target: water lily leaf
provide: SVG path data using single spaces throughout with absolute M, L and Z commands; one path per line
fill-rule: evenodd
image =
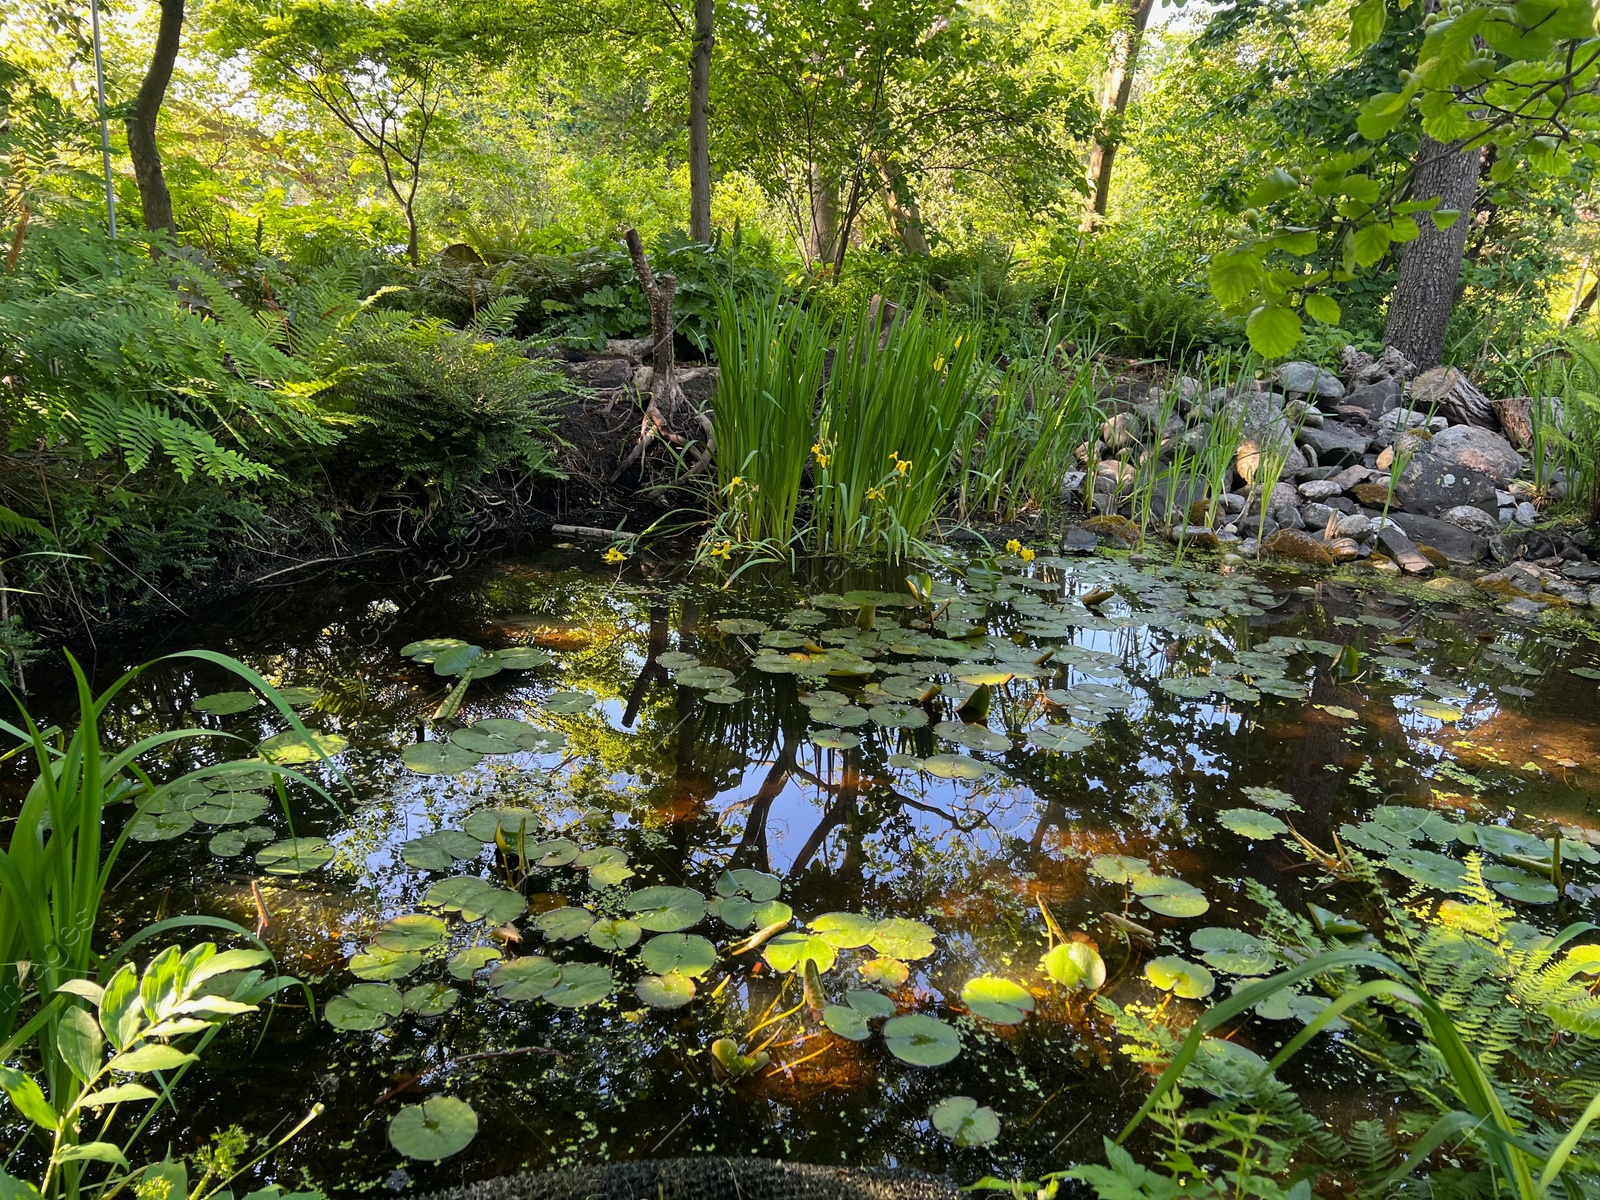
M 869 720 L 868 710 L 848 704 L 837 704 L 809 708 L 810 719 L 815 723 L 846 728 L 852 728 L 866 724 Z
M 1188 961 L 1178 956 L 1162 956 L 1145 964 L 1144 973 L 1147 979 L 1159 989 L 1187 999 L 1201 999 L 1211 994 L 1215 989 L 1215 979 L 1206 967 Z
M 374 945 L 393 951 L 425 950 L 443 940 L 447 929 L 445 922 L 439 918 L 428 914 L 412 913 L 396 917 L 386 922 L 373 937 Z
M 621 885 L 637 873 L 624 862 L 618 861 L 607 861 L 588 868 L 587 878 L 590 887 L 597 890 Z
M 536 928 L 552 941 L 574 940 L 587 934 L 596 919 L 594 914 L 586 909 L 578 907 L 564 907 L 548 911 L 540 915 L 534 923 Z
M 447 970 L 452 978 L 463 981 L 472 979 L 477 972 L 502 958 L 500 950 L 492 946 L 476 946 L 464 949 L 453 955 L 447 962 Z
M 766 623 L 756 620 L 741 618 L 725 618 L 715 621 L 715 627 L 725 634 L 747 636 L 765 633 L 769 628 Z
M 417 662 L 431 662 L 437 675 L 444 676 L 459 675 L 477 666 L 486 655 L 482 647 L 460 641 L 431 650 L 429 657 L 412 656 Z
M 478 1118 L 469 1104 L 454 1097 L 434 1096 L 416 1105 L 404 1105 L 390 1122 L 388 1131 L 389 1141 L 396 1151 L 408 1158 L 423 1161 L 437 1161 L 458 1153 L 472 1142 L 478 1130 Z
M 1556 903 L 1560 896 L 1556 887 L 1550 880 L 1514 867 L 1495 865 L 1484 866 L 1482 871 L 1485 881 L 1489 882 L 1496 892 L 1512 900 L 1524 903 L 1543 905 Z
M 458 990 L 437 981 L 418 985 L 407 990 L 403 996 L 405 1010 L 420 1018 L 433 1018 L 441 1016 L 455 1007 L 461 997 Z
M 819 972 L 825 972 L 832 968 L 837 956 L 836 947 L 821 937 L 804 934 L 797 931 L 790 931 L 779 934 L 766 944 L 763 950 L 763 957 L 773 969 L 783 974 L 799 970 L 806 962 L 814 962 Z
M 334 857 L 334 850 L 324 839 L 316 837 L 302 837 L 283 840 L 263 848 L 255 857 L 256 864 L 266 873 L 276 875 L 297 875 L 307 873 L 325 866 Z
M 902 960 L 917 960 L 933 954 L 935 930 L 923 922 L 904 918 L 891 918 L 877 922 L 868 943 L 880 954 Z
M 1301 811 L 1301 807 L 1288 792 L 1269 787 L 1247 787 L 1242 789 L 1242 794 L 1259 807 L 1280 811 Z
M 680 651 L 669 651 L 657 655 L 656 662 L 664 668 L 670 671 L 675 671 L 700 665 L 700 660 L 695 655 Z
M 640 953 L 641 961 L 646 970 L 663 975 L 674 973 L 693 978 L 703 975 L 715 965 L 717 958 L 717 948 L 707 939 L 701 936 L 678 933 L 667 933 L 655 937 L 645 944 Z
M 516 741 L 498 734 L 475 727 L 454 730 L 450 736 L 451 744 L 475 755 L 497 755 L 516 753 L 520 748 Z M 422 743 L 428 745 L 434 743 Z
M 494 735 L 513 742 L 519 750 L 543 752 L 557 752 L 566 748 L 568 740 L 562 732 L 543 729 L 524 721 L 508 718 L 487 718 L 476 722 L 470 727 L 471 731 Z
M 324 693 L 322 689 L 308 686 L 287 686 L 276 689 L 279 698 L 292 708 L 306 708 L 314 705 L 323 698 Z
M 215 856 L 224 858 L 237 856 L 245 850 L 249 843 L 241 830 L 224 830 L 211 838 L 208 844 L 208 851 Z
M 335 1028 L 346 1031 L 366 1031 L 379 1028 L 403 1010 L 403 999 L 399 990 L 386 983 L 359 983 L 351 986 L 344 992 L 329 999 L 323 1008 L 324 1019 Z
M 790 920 L 793 915 L 791 907 L 782 901 L 772 900 L 757 903 L 741 896 L 722 897 L 708 906 L 709 910 L 732 929 L 764 928 Z
M 1034 996 L 1019 984 L 997 976 L 985 975 L 969 980 L 962 989 L 961 996 L 963 1002 L 971 1012 L 997 1024 L 1011 1025 L 1020 1023 L 1034 1007 Z
M 156 842 L 170 840 L 189 832 L 195 825 L 195 817 L 189 812 L 181 809 L 173 811 L 146 811 L 139 814 L 129 822 L 127 830 L 130 840 L 142 842 Z
M 737 869 L 724 872 L 717 881 L 716 890 L 719 896 L 728 897 L 742 894 L 757 902 L 773 900 L 781 893 L 782 882 L 778 877 L 766 872 L 748 869 Z
M 810 922 L 811 928 L 826 941 L 840 949 L 858 948 L 869 943 L 879 924 L 878 920 L 861 914 L 841 912 L 825 913 Z
M 581 850 L 577 844 L 566 838 L 557 838 L 535 844 L 527 852 L 539 868 L 549 869 L 573 865 L 580 856 Z
M 586 936 L 591 943 L 601 950 L 615 952 L 628 949 L 637 944 L 642 936 L 641 927 L 634 921 L 623 918 L 603 918 L 596 921 L 588 930 Z
M 265 769 L 231 769 L 210 776 L 203 781 L 205 787 L 214 792 L 233 793 L 251 791 L 263 791 L 271 788 L 275 780 L 281 777 L 281 773 Z M 240 764 L 259 760 L 238 760 Z M 230 768 L 236 765 L 229 763 Z
M 432 663 L 439 654 L 469 646 L 464 640 L 452 638 L 429 638 L 411 642 L 401 648 L 400 655 L 421 663 Z
M 663 975 L 649 974 L 640 977 L 635 986 L 635 993 L 640 1001 L 651 1007 L 662 1009 L 673 1009 L 682 1007 L 690 1003 L 696 993 L 694 980 L 677 972 Z
M 1420 885 L 1427 888 L 1451 892 L 1462 891 L 1467 885 L 1466 867 L 1457 860 L 1435 852 L 1416 848 L 1407 848 L 1385 859 L 1389 867 Z
M 846 993 L 846 1002 L 853 1008 L 869 1019 L 887 1018 L 895 1013 L 896 1007 L 893 1001 L 879 992 L 863 990 L 851 990 Z
M 626 909 L 636 914 L 635 919 L 643 929 L 654 932 L 676 932 L 689 928 L 702 920 L 706 912 L 706 901 L 699 893 L 686 888 L 667 886 L 655 886 L 631 892 L 626 901 Z
M 527 900 L 521 893 L 500 888 L 476 876 L 454 876 L 434 883 L 424 897 L 423 904 L 459 913 L 463 920 L 470 922 L 484 919 L 495 925 L 518 919 L 527 912 Z
M 823 1007 L 822 1020 L 823 1025 L 836 1035 L 847 1040 L 859 1042 L 867 1040 L 871 1034 L 867 1016 L 853 1007 L 846 1005 L 830 1004 Z
M 894 729 L 919 729 L 928 725 L 930 719 L 924 710 L 906 705 L 884 703 L 875 705 L 868 710 L 869 718 L 880 727 Z
M 1270 943 L 1241 930 L 1218 927 L 1209 927 L 1195 931 L 1190 936 L 1191 945 L 1211 967 L 1233 974 L 1248 976 L 1258 976 L 1268 974 L 1277 969 L 1278 963 Z
M 1221 810 L 1217 815 L 1219 822 L 1230 831 L 1253 840 L 1265 840 L 1288 832 L 1288 826 L 1284 821 L 1270 814 L 1247 808 Z
M 935 754 L 921 761 L 921 770 L 938 778 L 975 780 L 983 778 L 993 770 L 990 764 L 965 756 L 942 754 Z
M 1361 935 L 1367 932 L 1364 926 L 1347 917 L 1317 905 L 1308 903 L 1306 907 L 1313 924 L 1317 931 L 1326 937 L 1349 937 Z
M 745 693 L 738 688 L 730 687 L 723 687 L 704 692 L 703 698 L 706 702 L 721 704 L 735 704 L 745 699 Z
M 925 1014 L 910 1014 L 891 1018 L 884 1023 L 883 1034 L 887 1047 L 896 1057 L 912 1065 L 930 1067 L 942 1065 L 953 1060 L 960 1053 L 960 1039 L 956 1029 L 944 1022 Z
M 930 1108 L 929 1115 L 934 1128 L 957 1146 L 965 1148 L 981 1147 L 998 1139 L 1001 1128 L 1000 1120 L 992 1108 L 980 1105 L 973 1098 L 965 1096 L 952 1096 L 938 1102 Z
M 479 809 L 463 821 L 463 831 L 483 843 L 495 842 L 498 834 L 514 845 L 519 837 L 532 837 L 542 828 L 542 819 L 530 809 L 519 807 Z
M 523 956 L 500 963 L 491 973 L 487 982 L 499 999 L 510 1002 L 538 999 L 560 982 L 561 968 L 559 964 L 543 956 Z
M 393 951 L 374 945 L 358 953 L 349 960 L 349 969 L 360 979 L 372 981 L 390 981 L 401 978 L 415 971 L 422 964 L 422 954 L 417 951 Z
M 479 754 L 452 742 L 424 742 L 406 746 L 401 753 L 402 763 L 413 772 L 426 775 L 449 774 L 460 774 L 478 765 L 482 758 Z
M 242 824 L 255 820 L 267 810 L 271 801 L 270 797 L 254 792 L 242 791 L 238 792 L 216 792 L 200 802 L 187 806 L 186 812 L 198 821 L 212 825 Z
M 1465 714 L 1462 709 L 1430 699 L 1419 699 L 1412 702 L 1411 708 L 1420 715 L 1446 723 L 1458 722 Z
M 561 691 L 549 695 L 541 704 L 545 710 L 555 714 L 571 716 L 581 714 L 589 710 L 596 702 L 596 698 L 588 693 L 573 691 Z
M 571 963 L 562 966 L 560 981 L 556 986 L 545 993 L 542 999 L 548 1003 L 563 1007 L 573 1008 L 586 1006 L 597 1002 L 610 995 L 614 987 L 614 980 L 609 968 L 599 964 Z
M 711 1045 L 710 1051 L 717 1065 L 724 1073 L 733 1078 L 739 1078 L 750 1075 L 766 1066 L 770 1061 L 770 1054 L 764 1050 L 755 1055 L 745 1055 L 740 1052 L 737 1042 L 730 1038 L 724 1037 L 716 1039 Z
M 463 831 L 453 830 L 440 830 L 405 842 L 401 848 L 401 858 L 407 865 L 426 870 L 449 870 L 456 862 L 475 858 L 482 852 L 482 842 Z
M 292 766 L 312 763 L 322 758 L 337 755 L 347 748 L 349 740 L 340 735 L 331 733 L 309 733 L 303 736 L 297 731 L 291 730 L 266 739 L 256 748 L 260 757 L 279 765 Z
M 228 715 L 240 713 L 256 707 L 260 704 L 260 699 L 255 692 L 241 691 L 227 691 L 199 697 L 192 702 L 192 707 L 197 710 L 215 715 Z
M 844 750 L 858 748 L 862 743 L 861 736 L 852 732 L 835 729 L 823 729 L 815 732 L 811 739 L 818 748 L 833 750 Z
M 1052 980 L 1065 987 L 1097 990 L 1105 984 L 1106 967 L 1102 957 L 1093 946 L 1082 942 L 1064 942 L 1052 947 L 1041 959 L 1041 967 Z
M 1075 753 L 1085 749 L 1094 742 L 1094 733 L 1071 725 L 1059 724 L 1052 724 L 1030 730 L 1027 737 L 1030 743 L 1046 751 L 1066 753 Z
M 971 750 L 997 752 L 1009 749 L 1011 744 L 1009 738 L 978 724 L 970 724 L 958 721 L 939 722 L 934 728 L 937 735 Z
M 1089 867 L 1090 873 L 1107 882 L 1128 884 L 1138 880 L 1152 877 L 1152 867 L 1148 860 L 1119 855 L 1097 855 L 1092 858 Z
M 886 956 L 880 956 L 864 962 L 857 969 L 863 981 L 872 986 L 886 988 L 897 988 L 903 986 L 909 978 L 909 966 L 897 959 Z
M 1155 912 L 1175 918 L 1186 918 L 1201 915 L 1209 909 L 1209 902 L 1198 888 L 1182 880 L 1163 877 L 1148 877 L 1134 881 L 1133 890 L 1145 906 Z
M 496 656 L 502 667 L 509 669 L 528 669 L 550 665 L 553 661 L 548 654 L 539 648 L 528 646 L 516 646 L 497 651 Z
M 674 674 L 674 682 L 681 686 L 704 690 L 713 690 L 730 687 L 736 678 L 732 672 L 721 668 L 706 666 L 695 666 L 682 669 Z

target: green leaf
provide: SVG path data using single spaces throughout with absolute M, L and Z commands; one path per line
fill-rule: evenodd
M 717 948 L 704 937 L 679 933 L 657 935 L 644 945 L 640 953 L 641 961 L 646 970 L 659 974 L 677 973 L 690 978 L 702 975 L 711 970 L 717 960 Z
M 809 961 L 815 963 L 819 971 L 824 972 L 832 968 L 837 956 L 836 947 L 824 937 L 804 934 L 797 931 L 790 931 L 778 935 L 768 942 L 763 951 L 763 956 L 772 968 L 782 974 L 796 971 Z
M 323 867 L 334 857 L 334 851 L 323 838 L 303 837 L 283 840 L 266 847 L 256 854 L 255 863 L 268 874 L 289 876 L 303 874 Z
M 1255 840 L 1265 840 L 1286 833 L 1289 828 L 1284 821 L 1270 814 L 1247 808 L 1226 809 L 1218 813 L 1218 820 L 1225 828 L 1241 836 Z
M 1292 194 L 1300 188 L 1300 182 L 1285 169 L 1278 167 L 1268 173 L 1258 184 L 1251 194 L 1249 203 L 1254 207 L 1264 207 Z
M 478 1130 L 478 1119 L 473 1109 L 465 1102 L 450 1096 L 434 1096 L 417 1105 L 405 1105 L 390 1122 L 388 1133 L 390 1143 L 399 1153 L 414 1160 L 437 1161 L 457 1153 L 471 1143 Z
M 651 1007 L 662 1009 L 673 1009 L 685 1006 L 695 997 L 696 989 L 693 979 L 679 973 L 673 972 L 662 975 L 650 974 L 642 976 L 635 985 L 635 993 L 640 1001 Z
M 359 983 L 351 986 L 344 992 L 329 999 L 323 1008 L 324 1019 L 336 1029 L 351 1031 L 365 1031 L 379 1028 L 404 1009 L 402 994 L 388 983 Z
M 977 1101 L 968 1096 L 952 1096 L 940 1101 L 929 1109 L 930 1120 L 936 1130 L 960 1147 L 971 1148 L 989 1144 L 999 1137 L 1001 1126 L 1000 1120 L 992 1108 L 978 1105 Z
M 1460 210 L 1439 208 L 1432 211 L 1430 215 L 1436 228 L 1441 231 L 1448 230 L 1462 215 Z M 1510 162 L 1509 158 L 1501 161 Z
M 858 1042 L 867 1040 L 871 1033 L 867 1015 L 851 1006 L 834 1004 L 824 1006 L 822 1013 L 822 1022 L 828 1029 L 839 1037 Z
M 1214 257 L 1208 267 L 1208 280 L 1213 294 L 1223 308 L 1236 308 L 1257 291 L 1266 278 L 1260 251 L 1256 248 L 1240 248 L 1227 251 Z
M 1159 989 L 1187 999 L 1201 999 L 1211 994 L 1215 989 L 1215 979 L 1206 968 L 1177 956 L 1164 956 L 1147 962 L 1144 971 L 1146 978 Z
M 57 1150 L 54 1156 L 56 1162 L 96 1161 L 127 1167 L 128 1163 L 121 1149 L 112 1143 L 100 1141 L 96 1141 L 65 1147 Z
M 1246 320 L 1246 331 L 1252 346 L 1256 352 L 1267 358 L 1283 357 L 1291 352 L 1299 342 L 1302 328 L 1300 317 L 1292 310 L 1279 304 L 1256 309 Z
M 1312 294 L 1305 297 L 1303 303 L 1306 314 L 1318 322 L 1336 327 L 1341 321 L 1341 311 L 1337 302 L 1330 297 L 1320 294 Z
M 79 1099 L 80 1106 L 85 1108 L 100 1107 L 130 1102 L 138 1102 L 157 1099 L 160 1093 L 142 1085 L 129 1083 L 101 1089 L 86 1094 Z
M 57 1125 L 57 1115 L 48 1102 L 38 1084 L 30 1077 L 14 1067 L 0 1067 L 0 1084 L 21 1115 L 43 1129 L 54 1131 Z
M 1406 97 L 1400 93 L 1384 92 L 1370 97 L 1362 107 L 1357 118 L 1357 129 L 1361 136 L 1369 141 L 1379 142 L 1399 123 L 1405 112 Z
M 85 1084 L 100 1070 L 103 1058 L 103 1040 L 100 1028 L 91 1014 L 83 1008 L 73 1005 L 65 1010 L 57 1027 L 57 1048 L 63 1060 L 76 1078 Z
M 1020 1023 L 1034 1007 L 1034 997 L 1021 985 L 1004 978 L 986 975 L 974 978 L 962 987 L 961 999 L 971 1012 L 997 1024 L 1012 1025 Z
M 850 949 L 865 946 L 870 942 L 879 924 L 877 920 L 861 914 L 842 912 L 830 912 L 822 915 L 810 922 L 811 928 L 826 941 L 840 949 Z
M 524 956 L 502 963 L 493 970 L 488 979 L 488 985 L 495 990 L 498 998 L 505 1001 L 533 1000 L 539 998 L 560 982 L 561 970 L 560 965 L 542 956 Z
M 1363 0 L 1351 9 L 1350 48 L 1353 53 L 1359 53 L 1376 43 L 1386 28 L 1387 0 Z
M 629 894 L 626 901 L 626 908 L 635 915 L 634 919 L 643 929 L 654 932 L 677 932 L 693 926 L 704 918 L 706 911 L 706 900 L 697 892 L 685 888 L 669 886 L 656 886 L 637 890 Z
M 891 918 L 880 921 L 874 928 L 868 944 L 881 955 L 886 955 L 901 960 L 916 960 L 928 957 L 933 953 L 935 932 L 932 927 L 920 921 L 904 918 Z
M 108 1065 L 111 1070 L 129 1073 L 171 1070 L 196 1060 L 195 1056 L 168 1045 L 151 1043 L 122 1053 L 113 1058 Z
M 1295 230 L 1281 233 L 1275 236 L 1273 240 L 1276 247 L 1288 253 L 1298 256 L 1306 256 L 1316 252 L 1319 240 L 1317 230 Z
M 1372 266 L 1381 260 L 1387 252 L 1391 239 L 1390 231 L 1382 224 L 1369 224 L 1356 229 L 1352 236 L 1356 264 L 1363 267 Z
M 614 980 L 609 968 L 599 964 L 579 963 L 568 963 L 561 968 L 559 982 L 541 997 L 548 1003 L 561 1007 L 576 1008 L 595 1003 L 610 995 L 614 987 Z
M 883 1033 L 887 1047 L 896 1057 L 913 1065 L 928 1067 L 943 1065 L 954 1059 L 960 1053 L 960 1039 L 956 1030 L 945 1022 L 923 1014 L 910 1014 L 892 1018 L 885 1022 Z

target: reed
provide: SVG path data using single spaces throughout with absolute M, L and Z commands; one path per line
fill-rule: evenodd
M 984 419 L 965 423 L 958 456 L 963 466 L 956 508 L 964 516 L 973 511 L 1003 521 L 1013 521 L 1024 508 L 1049 509 L 1058 501 L 1061 478 L 1073 464 L 1075 448 L 1089 438 L 1099 418 L 1092 363 L 1083 363 L 1064 371 L 1041 358 L 1014 361 L 994 377 L 991 400 Z

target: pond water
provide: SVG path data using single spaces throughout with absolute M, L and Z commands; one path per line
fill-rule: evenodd
M 342 1191 L 423 1188 L 556 1163 L 713 1153 L 917 1167 L 967 1182 L 985 1173 L 1029 1176 L 1094 1155 L 1147 1092 L 1150 1078 L 1117 1054 L 1104 1013 L 1039 967 L 1057 934 L 1089 938 L 1103 959 L 1113 1000 L 1155 1000 L 1142 968 L 1155 955 L 1196 955 L 1195 930 L 1251 926 L 1250 881 L 1336 911 L 1284 828 L 1331 852 L 1339 835 L 1386 852 L 1422 886 L 1441 886 L 1438 847 L 1412 832 L 1374 843 L 1372 810 L 1518 827 L 1600 840 L 1600 687 L 1594 640 L 1505 624 L 1459 584 L 1384 592 L 1326 580 L 1097 559 L 956 558 L 924 565 L 928 599 L 915 598 L 904 567 L 815 563 L 799 576 L 751 571 L 727 589 L 604 569 L 593 550 L 534 545 L 422 565 L 396 560 L 258 595 L 94 653 L 98 680 L 155 653 L 202 646 L 237 656 L 279 685 L 317 689 L 302 718 L 340 753 L 307 769 L 333 800 L 294 784 L 286 812 L 264 792 L 169 807 L 126 853 L 107 903 L 112 940 L 155 918 L 196 911 L 257 924 L 285 970 L 310 982 L 318 1015 L 290 992 L 265 1027 L 225 1035 L 184 1085 L 182 1110 L 155 1123 L 179 1148 L 231 1123 L 257 1134 L 284 1130 L 318 1102 L 325 1112 L 273 1160 Z M 288 726 L 271 707 L 206 714 L 193 701 L 239 685 L 219 670 L 191 661 L 143 676 L 112 724 L 119 737 L 195 722 L 237 737 L 204 752 L 242 758 Z M 404 1106 L 447 1094 L 471 1105 L 479 1127 L 469 1146 L 436 1165 L 405 1159 L 388 1143 L 389 1122 Z M 984 1146 L 958 1146 L 930 1125 L 930 1106 L 958 1094 L 995 1110 L 1001 1132 Z M 1352 1066 L 1323 1055 L 1316 1080 L 1330 1107 L 1378 1103 Z M 454 720 L 434 720 L 473 654 L 434 638 L 520 652 L 466 683 Z M 716 1067 L 718 1053 L 770 1056 L 739 1079 Z M 792 914 L 784 933 L 741 955 L 735 944 Z M 1518 900 L 1551 901 L 1525 873 L 1505 883 Z M 818 969 L 822 1018 L 806 1007 L 805 960 Z M 1573 885 L 1558 906 L 1584 916 L 1593 894 Z M 887 1015 L 926 1020 L 885 1032 Z

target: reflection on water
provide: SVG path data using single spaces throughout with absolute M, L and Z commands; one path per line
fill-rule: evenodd
M 266 929 L 283 966 L 311 982 L 320 1005 L 354 981 L 344 966 L 387 918 L 414 910 L 441 873 L 406 864 L 401 845 L 493 805 L 532 811 L 529 835 L 623 849 L 635 874 L 626 886 L 683 885 L 710 897 L 725 867 L 775 873 L 797 918 L 835 911 L 923 919 L 937 931 L 937 948 L 887 989 L 899 1010 L 939 1014 L 958 1028 L 963 1050 L 949 1065 L 923 1069 L 896 1060 L 876 1037 L 858 1043 L 825 1032 L 804 1011 L 762 1033 L 772 1064 L 738 1083 L 719 1079 L 708 1048 L 802 1002 L 800 986 L 751 954 L 717 962 L 687 1006 L 660 1012 L 634 999 L 638 966 L 582 942 L 551 944 L 532 926 L 537 914 L 594 898 L 571 867 L 529 874 L 530 918 L 492 932 L 453 923 L 450 944 L 613 964 L 619 985 L 609 1001 L 572 1009 L 492 999 L 481 973 L 446 1016 L 341 1033 L 286 999 L 259 1046 L 242 1033 L 222 1042 L 183 1089 L 189 1109 L 156 1123 L 180 1147 L 228 1123 L 267 1133 L 322 1100 L 328 1111 L 278 1159 L 343 1188 L 439 1184 L 532 1166 L 615 1157 L 725 1153 L 924 1167 L 965 1181 L 984 1173 L 1033 1175 L 1095 1151 L 1136 1105 L 1148 1082 L 1109 1045 L 1105 1020 L 1082 995 L 1053 991 L 1037 970 L 1050 919 L 1097 942 L 1119 1001 L 1150 994 L 1138 966 L 1202 924 L 1249 920 L 1248 878 L 1292 896 L 1305 864 L 1272 841 L 1252 842 L 1217 820 L 1253 786 L 1291 793 L 1297 832 L 1326 847 L 1339 824 L 1381 802 L 1441 807 L 1483 821 L 1550 818 L 1588 828 L 1600 754 L 1598 685 L 1569 671 L 1594 660 L 1593 649 L 1506 627 L 1450 601 L 1361 594 L 1341 585 L 1094 560 L 937 564 L 933 604 L 912 605 L 902 569 L 822 563 L 801 578 L 750 573 L 727 591 L 596 573 L 592 556 L 547 548 L 403 574 L 394 566 L 257 596 L 145 642 L 98 648 L 98 678 L 160 651 L 199 646 L 235 654 L 276 682 L 323 689 L 309 725 L 349 738 L 331 805 L 305 789 L 258 820 L 274 837 L 325 836 L 337 852 L 329 867 L 296 879 L 259 876 L 248 851 L 219 858 L 204 824 L 181 839 L 135 846 L 111 894 L 108 937 L 124 936 L 155 916 L 205 911 Z M 456 681 L 399 655 L 405 643 L 434 636 L 546 649 L 553 665 L 472 681 L 458 722 L 513 716 L 566 735 L 563 750 L 494 755 L 459 776 L 417 776 L 400 763 L 405 746 L 450 734 L 429 718 Z M 470 1101 L 481 1123 L 471 1147 L 438 1167 L 405 1163 L 385 1142 L 397 1106 L 443 1091 Z M 111 722 L 118 738 L 195 721 L 190 701 L 225 684 L 218 673 L 189 662 L 141 678 Z M 1205 919 L 1164 916 L 1085 869 L 1094 854 L 1131 854 L 1200 889 L 1211 908 Z M 984 1149 L 955 1149 L 928 1125 L 928 1106 L 949 1095 L 970 1095 L 1000 1114 L 1003 1136 Z M 1023 981 L 1038 1003 L 1022 1024 L 999 1026 L 961 1012 L 961 985 L 986 972 Z M 260 708 L 201 721 L 222 736 L 194 755 L 244 756 L 283 723 Z M 826 987 L 855 988 L 869 949 L 844 949 Z M 567 716 L 541 704 L 554 692 L 587 692 L 597 703 Z M 690 686 L 689 665 L 731 671 L 732 685 Z M 741 935 L 710 917 L 695 928 L 724 950 Z M 444 950 L 408 983 L 443 978 Z M 458 869 L 495 874 L 493 848 Z M 1348 1102 L 1330 1065 L 1329 1109 Z

